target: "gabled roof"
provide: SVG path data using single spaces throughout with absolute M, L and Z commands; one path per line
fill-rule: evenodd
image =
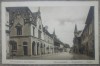
M 90 24 L 93 19 L 94 21 L 94 6 L 91 6 L 89 11 L 88 14 L 85 24 L 86 24 L 84 29 L 83 30 L 82 35 L 88 26 L 88 24 Z
M 94 6 L 91 6 L 89 12 L 86 20 L 86 24 L 89 24 L 90 23 L 93 18 L 94 20 Z
M 6 7 L 6 10 L 9 12 L 17 12 L 19 9 L 20 13 L 27 13 L 25 12 L 30 11 L 31 12 L 29 8 L 27 7 Z
M 54 37 L 54 42 L 56 42 L 60 44 L 64 45 L 64 43 L 56 37 Z
M 38 15 L 37 14 L 39 13 L 36 12 L 32 13 L 32 15 L 33 21 L 32 21 L 36 26 L 37 18 Z
M 6 7 L 6 10 L 11 13 L 17 13 L 18 11 L 22 14 L 31 14 L 32 16 L 32 21 L 29 23 L 36 25 L 38 15 L 40 17 L 39 13 L 40 14 L 41 13 L 36 12 L 32 13 L 30 9 L 27 7 Z M 11 17 L 9 22 L 11 22 L 14 18 L 14 17 L 10 15 L 10 17 Z M 25 20 L 25 18 L 28 19 L 31 17 L 29 16 L 27 17 L 23 16 L 24 18 Z
M 18 25 L 14 26 L 17 28 L 17 27 L 21 27 L 23 26 L 19 23 L 16 24 Z
M 49 33 L 47 29 L 46 30 L 44 26 L 43 28 L 43 32 L 45 33 L 52 38 L 53 38 L 51 34 Z

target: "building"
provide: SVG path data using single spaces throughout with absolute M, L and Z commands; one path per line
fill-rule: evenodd
M 77 28 L 76 24 L 75 26 L 74 35 L 73 42 L 74 46 L 73 47 L 73 52 L 77 53 L 81 53 L 80 49 L 81 47 L 81 35 L 82 31 L 78 31 Z
M 69 52 L 70 51 L 70 47 L 69 44 L 64 44 L 64 52 Z
M 27 56 L 36 55 L 40 55 L 48 53 L 53 53 L 54 51 L 54 45 L 53 41 L 54 43 L 53 39 L 50 34 L 47 30 L 43 28 L 42 19 L 41 21 L 41 16 L 40 7 L 37 12 L 32 13 L 30 9 L 27 7 L 8 7 L 7 6 L 6 11 L 9 15 L 9 17 L 7 15 L 7 18 L 9 18 L 9 26 L 8 24 L 9 28 L 9 42 L 6 43 L 10 46 L 6 46 L 10 48 L 8 54 L 9 52 L 10 56 L 18 56 L 29 55 Z
M 45 45 L 47 45 L 46 50 L 45 54 L 46 53 L 54 53 L 54 41 L 52 36 L 48 31 L 46 27 L 43 28 L 44 32 L 44 37 Z
M 52 35 L 54 42 L 54 52 L 56 53 L 65 51 L 64 50 L 64 43 L 60 41 L 57 37 L 55 33 L 55 29 Z
M 86 24 L 81 36 L 81 41 L 82 39 L 81 43 L 83 47 L 84 48 L 83 53 L 90 56 L 95 57 L 95 51 L 94 47 L 95 49 L 94 41 L 95 43 L 94 38 L 94 8 L 95 7 L 91 6 L 85 23 Z

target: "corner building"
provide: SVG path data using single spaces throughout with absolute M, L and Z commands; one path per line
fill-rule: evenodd
M 40 9 L 37 10 L 39 11 L 32 13 L 28 7 L 7 7 L 6 10 L 9 14 L 9 29 L 10 33 L 9 34 L 10 40 L 8 44 L 9 46 L 9 50 L 10 48 L 9 52 L 10 52 L 9 54 L 14 56 L 15 55 L 29 55 L 27 56 L 32 55 L 41 55 L 46 53 L 47 52 L 46 48 L 49 47 L 50 47 L 53 48 L 53 43 L 46 43 L 44 39 L 43 25 L 42 23 Z M 51 52 L 50 48 L 49 49 L 48 53 L 49 51 L 51 54 Z M 52 51 L 53 53 L 53 50 Z

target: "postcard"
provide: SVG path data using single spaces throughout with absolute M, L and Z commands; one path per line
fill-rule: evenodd
M 1 24 L 2 28 L 2 63 L 5 64 L 99 64 L 99 42 L 98 37 L 99 39 L 98 26 L 98 2 L 96 1 L 84 1 L 86 2 L 78 1 L 70 1 L 72 2 L 64 1 L 22 1 L 20 2 L 2 2 L 2 6 L 1 4 L 2 10 L 2 16 L 1 14 L 2 20 Z

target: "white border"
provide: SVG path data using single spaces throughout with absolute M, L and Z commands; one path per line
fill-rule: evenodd
M 33 1 L 35 2 L 31 1 L 24 1 L 22 2 L 2 2 L 2 6 L 1 4 L 2 8 L 2 13 L 1 14 L 2 20 L 1 24 L 2 28 L 2 63 L 5 64 L 99 64 L 99 40 L 98 42 L 99 38 L 98 26 L 99 28 L 98 24 L 99 26 L 98 19 L 98 1 L 84 1 L 86 2 L 82 1 L 70 1 L 72 2 L 66 1 Z M 29 6 L 27 7 L 34 6 L 94 6 L 95 7 L 94 11 L 95 9 L 94 13 L 95 11 L 95 25 L 94 23 L 95 27 L 95 58 L 96 56 L 95 60 L 10 60 L 6 59 L 6 44 L 5 39 L 6 41 L 5 35 L 6 37 L 5 30 L 5 7 L 18 7 L 19 6 Z

